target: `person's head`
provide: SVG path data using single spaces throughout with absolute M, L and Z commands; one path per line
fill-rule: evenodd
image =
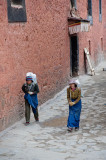
M 70 80 L 69 82 L 69 86 L 73 89 L 77 88 L 77 84 L 75 80 Z
M 74 83 L 73 83 L 69 85 L 71 86 L 70 87 L 73 89 L 74 89 L 78 86 Z
M 27 76 L 26 78 L 26 82 L 29 86 L 33 81 L 33 80 L 31 76 Z
M 29 85 L 33 82 L 30 80 L 26 81 L 27 84 Z

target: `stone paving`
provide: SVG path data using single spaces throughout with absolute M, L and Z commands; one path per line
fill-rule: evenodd
M 100 69 L 101 70 L 96 71 L 96 75 L 94 76 L 85 75 L 78 77 L 82 85 L 82 91 L 84 96 L 82 99 L 82 110 L 80 126 L 80 131 L 74 131 L 71 133 L 68 132 L 66 127 L 68 114 L 68 105 L 66 97 L 66 91 L 67 87 L 59 93 L 52 99 L 46 102 L 46 103 L 39 107 L 40 118 L 40 122 L 36 123 L 32 114 L 31 120 L 31 124 L 26 127 L 24 123 L 25 121 L 24 119 L 17 123 L 13 126 L 5 131 L 0 133 L 0 160 L 106 160 L 106 71 L 102 71 L 103 64 Z

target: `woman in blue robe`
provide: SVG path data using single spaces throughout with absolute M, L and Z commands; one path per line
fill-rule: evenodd
M 69 83 L 69 88 L 67 90 L 67 98 L 69 105 L 69 115 L 67 123 L 68 131 L 72 131 L 75 126 L 75 130 L 78 130 L 79 128 L 80 117 L 82 105 L 81 102 L 81 89 L 77 87 L 77 84 L 75 80 L 71 80 Z

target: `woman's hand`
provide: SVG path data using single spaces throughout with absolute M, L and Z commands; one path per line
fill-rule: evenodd
M 72 106 L 76 103 L 73 102 L 69 102 L 69 105 Z
M 32 92 L 28 92 L 28 94 L 32 95 L 34 93 Z

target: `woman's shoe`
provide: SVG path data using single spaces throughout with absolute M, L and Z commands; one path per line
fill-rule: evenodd
M 31 122 L 26 122 L 26 125 L 29 125 L 30 123 Z
M 39 122 L 39 118 L 35 118 L 36 122 Z
M 72 132 L 73 128 L 68 128 L 68 131 L 71 132 Z
M 78 131 L 79 129 L 79 127 L 75 127 L 75 131 Z

